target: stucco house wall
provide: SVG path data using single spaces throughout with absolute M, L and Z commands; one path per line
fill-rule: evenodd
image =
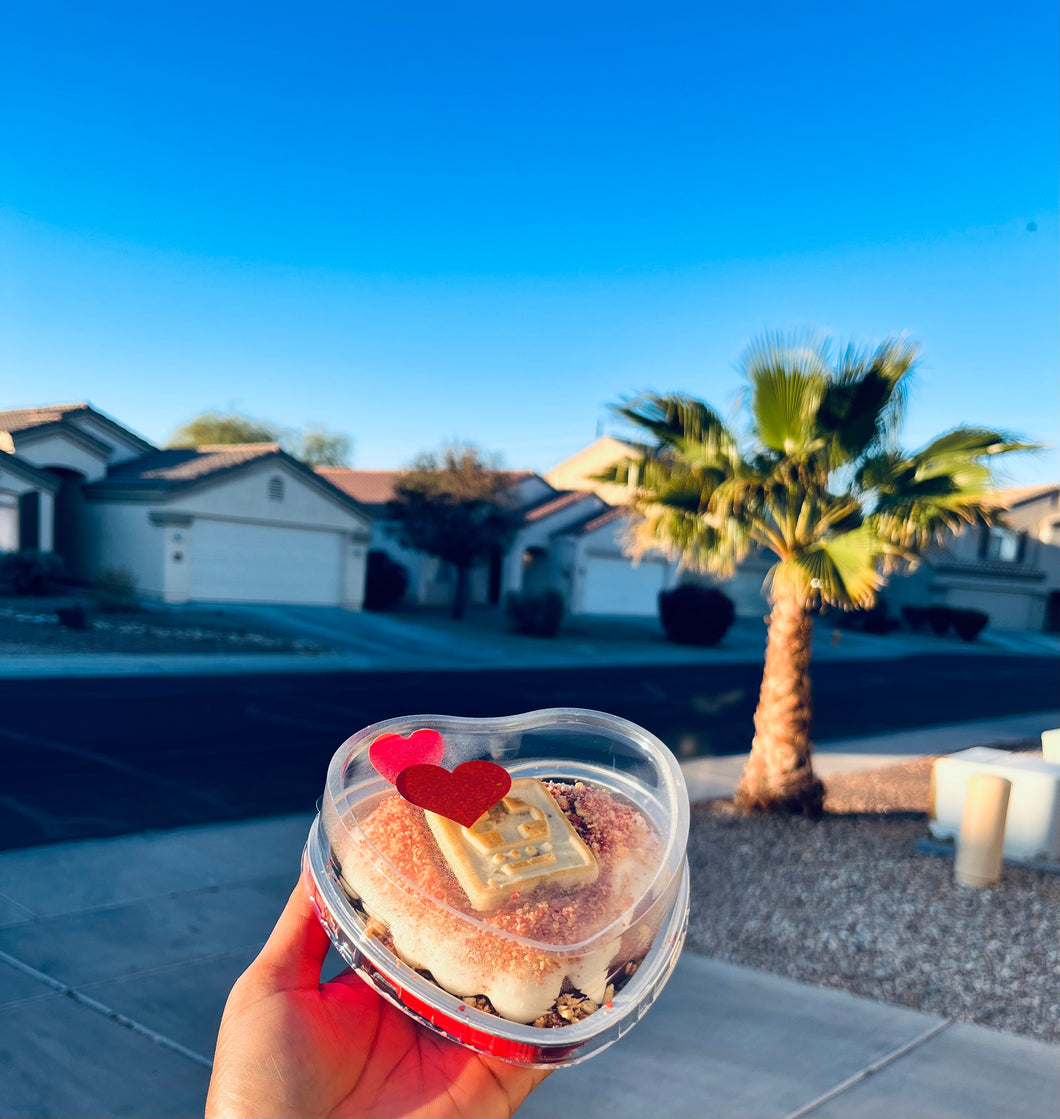
M 555 586 L 567 597 L 569 590 L 555 558 L 550 554 L 554 537 L 565 529 L 607 508 L 606 504 L 592 493 L 569 495 L 564 505 L 564 495 L 555 495 L 553 499 L 526 514 L 528 518 L 514 536 L 505 558 L 501 582 L 505 593 L 538 590 L 547 585 Z
M 154 449 L 153 445 L 121 425 L 89 408 L 85 407 L 72 410 L 67 415 L 67 420 L 87 435 L 96 439 L 109 448 L 108 461 L 112 466 L 130 461 Z
M 569 587 L 568 611 L 574 615 L 655 616 L 658 611 L 658 596 L 661 591 L 675 585 L 678 579 L 677 565 L 658 552 L 645 553 L 637 562 L 625 554 L 628 514 L 623 510 L 605 507 L 604 511 L 586 523 L 557 535 L 556 553 Z
M 166 599 L 162 559 L 165 543 L 163 527 L 151 521 L 151 507 L 138 503 L 100 503 L 85 503 L 81 553 L 84 578 L 90 581 L 97 578 L 109 569 L 120 569 L 128 572 L 135 579 L 137 592 L 151 598 Z
M 332 497 L 284 460 L 268 457 L 242 468 L 238 474 L 211 479 L 166 499 L 136 494 L 87 493 L 88 538 L 95 541 L 89 567 L 92 577 L 108 566 L 123 566 L 135 576 L 141 592 L 173 603 L 191 600 L 225 602 L 247 601 L 339 604 L 357 610 L 363 602 L 364 571 L 371 524 L 367 516 L 355 516 L 341 499 Z
M 16 444 L 20 456 L 44 469 L 59 467 L 77 472 L 89 482 L 99 480 L 105 476 L 108 464 L 108 449 L 91 440 L 79 440 L 76 432 L 56 432 L 44 433 L 40 438 L 18 439 Z
M 1060 593 L 1060 546 L 1053 541 L 1052 524 L 1060 498 L 1060 484 L 1000 493 L 999 502 L 1005 509 L 1002 525 L 991 527 L 971 527 L 948 537 L 942 545 L 929 549 L 914 572 L 892 578 L 883 593 L 889 605 L 897 611 L 904 605 L 942 605 L 986 611 L 992 629 L 1017 629 L 1039 631 L 1046 627 L 1051 600 Z
M 557 490 L 586 490 L 596 493 L 610 505 L 624 505 L 629 495 L 627 487 L 596 481 L 594 477 L 619 461 L 629 456 L 634 450 L 632 445 L 609 436 L 601 436 L 591 444 L 546 472 L 544 479 Z
M 409 581 L 404 601 L 424 605 L 448 605 L 452 598 L 455 573 L 449 564 L 405 546 L 401 542 L 397 524 L 389 515 L 388 503 L 394 498 L 395 486 L 402 475 L 400 471 L 360 471 L 344 468 L 320 467 L 317 473 L 362 504 L 372 515 L 370 549 L 382 551 L 407 570 Z M 509 472 L 505 503 L 514 510 L 532 505 L 553 494 L 553 489 L 539 475 L 527 472 Z M 487 605 L 490 601 L 492 563 L 485 562 L 472 568 L 468 576 L 467 601 L 469 605 Z M 504 591 L 504 576 L 502 570 L 500 591 Z
M 308 528 L 343 531 L 349 530 L 351 515 L 348 508 L 307 484 L 300 473 L 283 460 L 264 459 L 242 469 L 237 476 L 223 477 L 205 486 L 190 490 L 166 502 L 166 510 L 235 521 L 293 525 Z M 281 499 L 271 498 L 269 485 L 273 478 L 280 478 L 284 482 Z M 367 534 L 371 524 L 367 517 L 361 517 L 359 527 Z

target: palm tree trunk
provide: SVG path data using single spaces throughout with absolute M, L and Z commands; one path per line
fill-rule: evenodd
M 758 704 L 754 717 L 755 733 L 749 758 L 734 796 L 735 807 L 748 812 L 787 812 L 819 817 L 823 810 L 824 787 L 812 770 L 810 741 L 811 701 L 810 667 L 813 620 L 805 608 L 794 597 L 774 597 L 769 618 L 764 671 Z

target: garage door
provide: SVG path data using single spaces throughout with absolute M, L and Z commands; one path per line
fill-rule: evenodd
M 585 614 L 650 616 L 658 613 L 658 593 L 663 587 L 667 567 L 661 563 L 644 562 L 635 567 L 630 559 L 592 557 L 587 562 L 581 610 Z
M 978 591 L 956 589 L 949 592 L 945 600 L 947 605 L 957 608 L 979 610 L 987 613 L 990 619 L 989 624 L 992 629 L 1013 629 L 1040 628 L 1041 608 L 1032 616 L 1032 609 L 1036 605 L 1031 596 L 1024 594 Z
M 336 605 L 340 599 L 342 540 L 340 534 L 269 526 L 236 524 L 197 518 L 191 531 L 190 564 L 190 598 L 197 601 L 290 603 Z

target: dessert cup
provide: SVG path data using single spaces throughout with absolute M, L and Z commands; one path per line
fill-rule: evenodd
M 344 960 L 391 1002 L 438 1033 L 478 1051 L 528 1066 L 574 1065 L 607 1047 L 631 1028 L 654 1002 L 677 962 L 688 918 L 687 794 L 677 761 L 657 738 L 635 724 L 605 713 L 563 707 L 490 720 L 426 715 L 389 719 L 356 732 L 335 753 L 304 853 L 304 877 L 318 916 Z M 446 778 L 467 762 L 511 776 L 511 789 L 491 806 L 464 805 L 465 825 L 405 800 L 412 784 L 373 765 L 373 744 L 423 740 L 430 731 L 438 750 L 421 769 Z

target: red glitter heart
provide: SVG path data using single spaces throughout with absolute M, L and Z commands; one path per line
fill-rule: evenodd
M 444 754 L 444 742 L 439 731 L 424 728 L 414 731 L 406 738 L 396 733 L 385 734 L 376 739 L 369 748 L 369 759 L 379 774 L 391 784 L 395 784 L 400 773 L 411 765 L 418 764 L 432 765 L 441 761 Z
M 415 764 L 408 767 L 399 774 L 395 783 L 399 793 L 411 803 L 471 828 L 480 816 L 507 794 L 511 786 L 511 775 L 501 766 L 485 760 L 472 760 L 459 765 L 451 772 L 437 765 Z

